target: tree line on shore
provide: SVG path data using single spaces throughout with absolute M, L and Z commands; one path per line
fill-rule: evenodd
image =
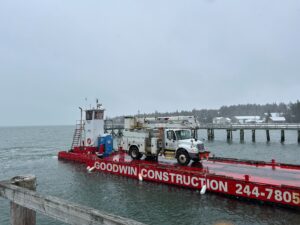
M 287 104 L 283 103 L 252 104 L 243 104 L 227 106 L 223 106 L 218 109 L 194 109 L 190 111 L 186 110 L 177 111 L 173 112 L 166 112 L 162 113 L 162 112 L 147 113 L 137 115 L 135 116 L 152 117 L 171 116 L 175 116 L 188 115 L 195 116 L 200 122 L 205 123 L 212 123 L 213 117 L 227 117 L 231 118 L 235 116 L 259 116 L 264 117 L 265 113 L 269 114 L 273 112 L 279 113 L 286 118 L 286 122 L 293 123 L 300 123 L 300 101 L 298 100 L 294 103 L 291 102 Z

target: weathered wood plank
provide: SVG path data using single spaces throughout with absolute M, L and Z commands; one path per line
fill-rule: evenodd
M 119 225 L 123 224 L 142 225 L 142 223 L 129 219 L 118 216 L 113 215 L 91 208 L 83 206 L 60 199 L 56 197 L 50 196 L 43 196 L 33 191 L 18 187 L 14 185 L 9 181 L 2 181 L 0 184 L 0 196 L 5 198 L 17 204 L 45 215 L 66 223 L 68 224 L 81 225 Z
M 13 202 L 11 202 L 10 205 L 10 215 L 11 225 L 35 225 L 36 223 L 36 212 L 30 209 L 24 207 L 20 205 Z M 36 177 L 32 175 L 28 175 L 30 176 L 18 176 L 11 179 L 11 183 L 20 187 L 29 189 L 35 191 L 36 189 Z

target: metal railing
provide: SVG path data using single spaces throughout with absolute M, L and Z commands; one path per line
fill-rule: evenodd
M 199 129 L 226 129 L 230 130 L 239 129 L 266 129 L 264 130 L 272 129 L 276 129 L 295 130 L 300 130 L 300 124 L 298 123 L 287 123 L 275 124 L 269 123 L 243 124 L 234 123 L 230 124 L 215 124 L 209 123 L 211 124 L 201 124 L 199 125 Z

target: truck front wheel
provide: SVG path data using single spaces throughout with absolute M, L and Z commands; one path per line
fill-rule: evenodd
M 177 160 L 180 165 L 184 165 L 184 166 L 188 165 L 190 161 L 190 157 L 188 153 L 186 151 L 182 150 L 181 149 L 177 156 Z
M 134 146 L 131 146 L 129 150 L 129 155 L 130 155 L 132 159 L 139 159 L 143 156 L 142 155 L 139 151 L 138 147 Z

